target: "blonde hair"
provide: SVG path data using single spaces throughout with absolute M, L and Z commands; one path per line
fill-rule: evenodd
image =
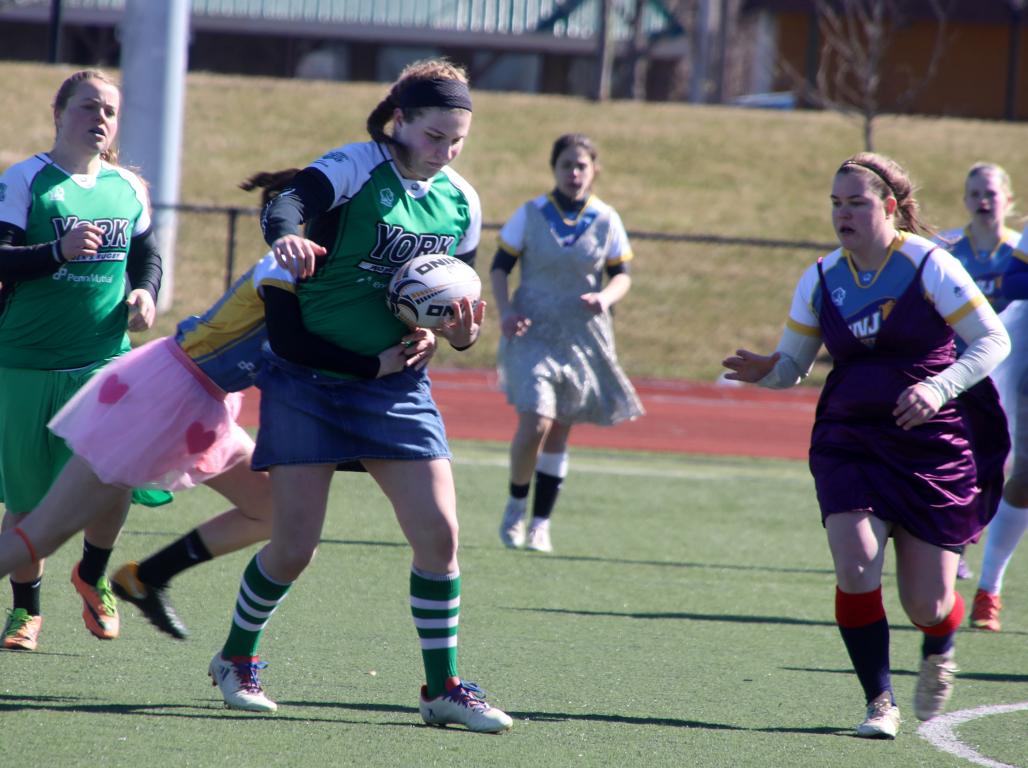
M 120 85 L 112 78 L 100 70 L 94 69 L 84 69 L 76 72 L 66 78 L 56 92 L 52 106 L 55 113 L 64 111 L 79 84 L 88 80 L 95 80 L 112 86 L 120 91 Z M 112 141 L 111 145 L 104 151 L 100 153 L 100 158 L 113 165 L 118 165 L 118 152 L 116 141 Z

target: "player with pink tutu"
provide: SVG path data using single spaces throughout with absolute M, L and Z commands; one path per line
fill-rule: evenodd
M 270 252 L 248 271 L 205 314 L 184 319 L 174 336 L 155 340 L 122 356 L 82 388 L 49 424 L 75 453 L 42 502 L 14 529 L 0 536 L 0 575 L 50 554 L 112 502 L 129 493 L 128 488 L 184 489 L 202 483 L 224 495 L 234 506 L 139 564 L 124 564 L 111 579 L 115 593 L 136 605 L 157 628 L 181 640 L 188 633 L 164 594 L 171 577 L 184 569 L 268 538 L 271 531 L 271 487 L 266 473 L 249 469 L 255 442 L 236 422 L 244 389 L 250 387 L 263 361 L 262 347 L 270 335 L 265 323 L 265 301 L 277 301 L 285 317 L 300 316 L 294 289 L 298 275 L 278 264 Z M 372 378 L 392 372 L 402 359 L 424 363 L 434 351 L 434 337 L 426 330 L 407 335 L 384 365 L 378 359 L 347 352 L 314 335 L 291 326 L 289 344 L 283 350 L 272 332 L 272 345 L 282 355 L 301 363 L 314 354 L 344 372 Z

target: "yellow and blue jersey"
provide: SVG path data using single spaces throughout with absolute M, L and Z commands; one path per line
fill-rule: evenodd
M 577 215 L 567 215 L 549 193 L 538 197 L 526 204 L 539 210 L 559 245 L 563 247 L 571 247 L 592 225 L 600 214 L 609 212 L 611 232 L 608 251 L 605 258 L 605 266 L 612 267 L 630 261 L 633 256 L 627 233 L 619 216 L 613 208 L 595 196 L 590 196 Z M 499 249 L 515 257 L 519 257 L 523 248 L 527 213 L 522 205 L 503 226 L 499 234 Z
M 264 305 L 261 293 L 264 286 L 269 285 L 295 293 L 295 278 L 277 263 L 270 251 L 234 283 L 228 291 L 205 313 L 187 318 L 177 325 L 175 340 L 183 350 L 216 385 L 226 392 L 240 391 L 252 385 L 263 361 L 262 348 L 267 336 Z
M 1021 234 L 1012 229 L 1004 228 L 999 243 L 991 250 L 977 248 L 972 239 L 969 228 L 965 228 L 941 233 L 938 239 L 939 243 L 957 258 L 976 282 L 997 313 L 1002 312 L 1011 301 L 1003 295 L 1003 285 L 1004 275 L 1013 265 L 1017 245 Z
M 837 249 L 823 259 L 822 264 L 829 297 L 849 326 L 854 336 L 869 346 L 874 346 L 877 335 L 899 297 L 905 292 L 916 275 L 919 264 L 928 255 L 921 279 L 923 294 L 947 323 L 953 325 L 987 300 L 974 280 L 952 255 L 925 238 L 907 233 L 899 233 L 882 265 L 876 271 L 862 271 L 857 268 L 851 255 L 843 249 Z M 816 263 L 804 273 L 797 286 L 787 324 L 790 329 L 804 335 L 821 337 L 819 318 L 822 302 L 822 296 Z

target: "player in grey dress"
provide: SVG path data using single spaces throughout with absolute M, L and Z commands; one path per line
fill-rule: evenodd
M 500 231 L 498 250 L 489 274 L 501 321 L 502 336 L 498 353 L 498 371 L 508 401 L 518 412 L 518 425 L 510 451 L 510 495 L 499 531 L 505 546 L 552 552 L 548 521 L 568 466 L 568 437 L 573 424 L 587 422 L 606 426 L 643 415 L 642 404 L 617 361 L 610 308 L 628 292 L 631 284 L 627 266 L 633 255 L 618 212 L 591 194 L 598 167 L 596 146 L 583 134 L 566 134 L 555 141 L 550 160 L 556 183 L 554 190 L 522 205 Z M 532 520 L 526 536 L 524 517 L 534 468 L 536 481 Z M 520 284 L 511 298 L 508 278 L 516 263 L 521 265 Z M 609 278 L 604 288 L 603 273 Z

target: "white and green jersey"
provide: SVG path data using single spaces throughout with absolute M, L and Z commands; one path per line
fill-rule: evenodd
M 10 288 L 0 316 L 0 367 L 49 370 L 78 368 L 127 351 L 126 262 L 132 237 L 145 233 L 151 227 L 148 197 L 143 183 L 130 171 L 103 162 L 96 176 L 70 174 L 57 166 L 47 154 L 38 154 L 9 168 L 0 179 L 0 220 L 24 230 L 26 246 L 58 240 L 79 221 L 90 221 L 103 231 L 102 245 L 95 256 L 73 260 L 61 265 L 52 275 L 19 282 Z
M 326 260 L 310 278 L 298 284 L 297 291 L 305 326 L 312 332 L 344 348 L 366 355 L 377 355 L 410 331 L 392 315 L 386 304 L 386 288 L 391 277 L 403 264 L 416 255 L 438 253 L 461 255 L 477 248 L 481 230 L 481 208 L 476 191 L 457 172 L 447 168 L 425 181 L 402 178 L 386 148 L 375 141 L 348 145 L 329 152 L 310 165 L 329 179 L 336 197 L 329 211 L 310 223 L 309 236 L 329 250 Z

